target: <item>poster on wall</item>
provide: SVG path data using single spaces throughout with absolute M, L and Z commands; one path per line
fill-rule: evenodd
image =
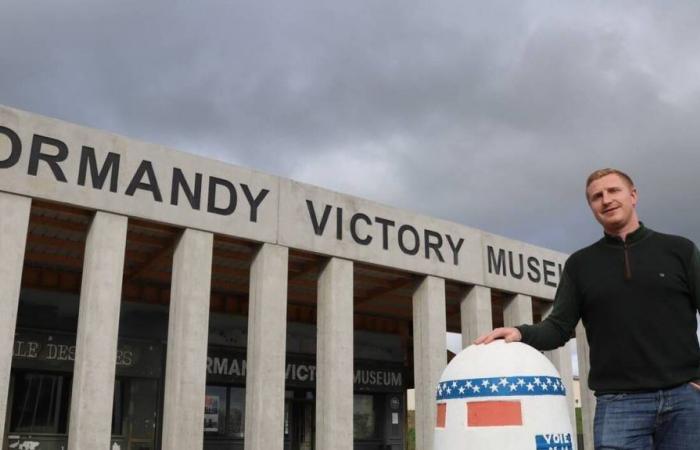
M 207 395 L 205 398 L 204 430 L 206 432 L 219 432 L 219 406 L 220 404 L 218 396 L 211 395 Z

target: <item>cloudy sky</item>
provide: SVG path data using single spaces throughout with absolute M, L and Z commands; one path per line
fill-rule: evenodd
M 568 253 L 598 238 L 601 232 L 584 204 L 583 183 L 590 170 L 611 165 L 629 171 L 640 188 L 640 216 L 649 226 L 700 240 L 700 184 L 696 173 L 700 168 L 700 37 L 700 6 L 697 2 L 601 1 L 364 1 L 156 1 L 4 0 L 0 22 L 0 103 L 230 162 L 449 220 Z

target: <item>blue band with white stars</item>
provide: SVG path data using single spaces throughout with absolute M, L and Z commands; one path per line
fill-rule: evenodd
M 495 397 L 526 396 L 558 395 L 565 396 L 566 390 L 560 378 L 548 376 L 516 376 L 514 377 L 500 377 L 478 378 L 444 381 L 438 385 L 436 400 L 442 400 L 468 398 Z

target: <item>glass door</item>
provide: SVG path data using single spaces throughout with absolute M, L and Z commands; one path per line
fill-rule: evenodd
M 129 379 L 127 423 L 127 434 L 128 450 L 155 450 L 155 438 L 157 419 L 157 381 L 150 379 Z
M 13 404 L 14 384 L 15 375 L 11 371 L 10 380 L 9 393 L 6 408 L 5 423 L 4 425 L 5 435 L 0 437 L 2 440 L 0 443 L 0 449 L 6 450 L 9 444 L 6 436 L 8 436 L 10 428 L 10 421 L 11 405 Z
M 314 450 L 315 432 L 315 401 L 306 399 L 294 399 L 292 402 L 292 433 L 291 446 L 292 450 Z

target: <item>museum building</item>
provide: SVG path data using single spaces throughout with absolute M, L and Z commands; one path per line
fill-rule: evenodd
M 566 255 L 457 224 L 278 177 L 9 108 L 0 106 L 0 430 L 3 450 L 194 450 L 198 449 L 295 450 L 398 450 L 407 447 L 407 389 L 416 388 L 415 448 L 431 450 L 436 417 L 435 388 L 446 363 L 445 332 L 461 333 L 464 345 L 492 327 L 536 322 L 548 315 Z M 548 353 L 571 392 L 571 362 L 566 348 Z M 593 415 L 584 397 L 584 421 Z M 578 339 L 579 353 L 585 355 L 585 339 Z M 587 363 L 582 357 L 580 373 L 585 380 Z

